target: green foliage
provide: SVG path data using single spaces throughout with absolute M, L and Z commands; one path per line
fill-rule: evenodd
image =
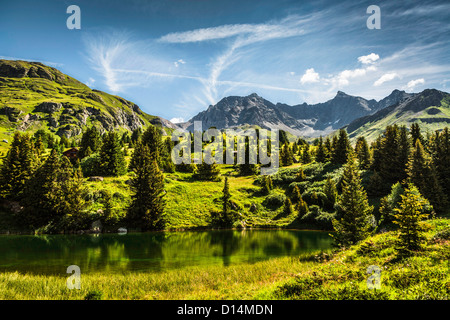
M 96 127 L 92 126 L 93 127 L 88 127 L 86 131 L 83 134 L 81 139 L 79 151 L 78 156 L 81 159 L 99 151 L 102 143 L 100 133 Z
M 203 161 L 201 164 L 197 165 L 197 173 L 194 174 L 194 178 L 198 180 L 205 181 L 219 181 L 221 180 L 220 175 L 220 170 L 217 164 L 215 163 L 209 164 Z
M 166 193 L 164 186 L 164 177 L 158 166 L 155 158 L 151 155 L 148 145 L 142 145 L 142 152 L 136 156 L 136 161 L 135 176 L 131 181 L 131 188 L 133 192 L 131 205 L 129 206 L 126 219 L 130 225 L 145 230 L 159 230 L 164 229 L 166 221 L 164 210 L 166 203 L 164 197 Z
M 280 162 L 280 166 L 289 166 L 293 164 L 293 156 L 291 148 L 288 142 L 287 142 L 283 144 L 280 151 L 280 158 L 279 156 Z
M 124 156 L 121 148 L 119 136 L 116 132 L 111 131 L 106 133 L 103 137 L 103 143 L 99 153 L 100 161 L 100 167 L 99 169 L 103 176 L 120 176 L 126 173 L 126 164 Z
M 326 180 L 326 182 L 323 187 L 323 192 L 326 198 L 326 199 L 324 203 L 324 207 L 329 210 L 333 209 L 338 197 L 337 187 L 333 180 L 332 180 L 330 176 L 328 176 Z
M 358 159 L 359 167 L 362 170 L 368 170 L 371 164 L 371 156 L 370 152 L 369 147 L 365 138 L 363 137 L 359 137 L 356 144 L 355 148 L 355 152 Z
M 401 196 L 402 200 L 400 204 L 399 208 L 393 208 L 396 213 L 394 216 L 396 220 L 392 221 L 399 226 L 399 237 L 396 249 L 401 257 L 411 255 L 413 251 L 420 250 L 426 239 L 424 233 L 426 230 L 424 226 L 420 222 L 428 217 L 428 213 L 424 213 L 424 207 L 429 205 L 428 201 L 422 198 L 416 186 L 411 183 Z M 419 140 L 416 144 L 420 144 Z
M 26 183 L 31 177 L 36 164 L 36 156 L 33 150 L 30 136 L 27 134 L 22 134 L 19 132 L 15 132 L 11 146 L 0 168 L 0 195 L 4 198 L 9 198 L 18 199 L 23 191 Z
M 436 170 L 431 158 L 425 150 L 419 140 L 417 140 L 415 147 L 411 155 L 407 170 L 408 176 L 410 180 L 418 189 L 430 202 L 433 206 L 437 213 L 441 213 L 448 204 L 448 199 L 441 186 L 438 179 Z
M 80 165 L 83 175 L 83 176 L 88 177 L 100 175 L 103 173 L 100 170 L 100 164 L 101 162 L 99 153 L 95 153 L 85 157 L 81 160 Z
M 338 213 L 337 217 L 333 222 L 333 227 L 336 232 L 333 235 L 336 245 L 341 247 L 355 244 L 369 236 L 372 225 L 370 221 L 373 207 L 369 205 L 366 193 L 361 184 L 361 179 L 353 157 L 349 157 L 348 161 L 344 169 L 342 185 L 342 193 L 339 197 L 337 204 Z
M 264 206 L 275 209 L 281 207 L 284 203 L 286 199 L 286 197 L 284 194 L 276 192 L 272 192 L 264 199 L 263 204 Z
M 19 217 L 24 224 L 35 228 L 39 228 L 47 225 L 51 225 L 50 229 L 59 230 L 69 229 L 70 230 L 76 230 L 84 227 L 82 215 L 85 205 L 85 195 L 86 191 L 83 185 L 83 178 L 80 169 L 74 169 L 67 157 L 62 156 L 53 149 L 45 162 L 37 169 L 32 178 L 28 180 L 24 190 L 24 195 L 20 203 L 25 207 Z
M 349 139 L 347 133 L 345 129 L 341 129 L 340 128 L 338 137 L 337 139 L 335 135 L 333 138 L 333 149 L 331 159 L 332 162 L 338 164 L 342 164 L 346 163 L 349 155 L 352 150 Z

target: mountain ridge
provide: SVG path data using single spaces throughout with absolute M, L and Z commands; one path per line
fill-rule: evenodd
M 215 127 L 219 129 L 223 129 L 248 125 L 257 125 L 266 129 L 282 129 L 296 135 L 315 137 L 329 134 L 357 119 L 374 113 L 390 105 L 404 100 L 414 95 L 396 89 L 388 96 L 378 101 L 373 99 L 369 100 L 358 96 L 349 95 L 339 90 L 335 97 L 325 102 L 314 104 L 304 103 L 292 106 L 284 103 L 273 103 L 261 97 L 256 92 L 244 97 L 238 96 L 231 96 L 223 98 L 216 104 L 209 107 L 186 122 L 177 125 L 192 132 L 194 121 L 202 121 L 204 128 Z

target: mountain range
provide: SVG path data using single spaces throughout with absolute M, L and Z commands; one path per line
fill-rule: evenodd
M 68 138 L 79 137 L 85 126 L 96 125 L 101 131 L 118 130 L 132 130 L 153 124 L 163 129 L 164 134 L 176 129 L 193 130 L 194 121 L 202 121 L 202 129 L 213 127 L 220 129 L 253 126 L 268 129 L 280 129 L 297 136 L 310 137 L 325 136 L 341 128 L 346 128 L 351 138 L 363 135 L 371 141 L 381 133 L 388 124 L 408 125 L 417 121 L 422 128 L 433 130 L 441 129 L 450 123 L 450 97 L 448 93 L 433 89 L 428 89 L 418 93 L 408 93 L 396 89 L 386 97 L 378 101 L 350 95 L 339 90 L 333 99 L 322 103 L 314 104 L 304 103 L 292 106 L 282 103 L 273 103 L 254 93 L 247 96 L 228 96 L 199 113 L 187 122 L 175 124 L 161 117 L 145 113 L 134 103 L 118 96 L 95 90 L 56 69 L 37 62 L 0 60 L 0 139 L 7 140 L 15 130 L 32 131 L 43 129 Z
M 379 101 L 349 95 L 339 90 L 334 98 L 323 103 L 313 104 L 304 103 L 292 106 L 281 103 L 275 104 L 259 96 L 255 93 L 245 97 L 233 96 L 224 98 L 214 105 L 209 106 L 207 110 L 201 112 L 188 121 L 179 125 L 188 130 L 193 130 L 193 121 L 202 121 L 204 129 L 213 126 L 219 129 L 231 128 L 246 125 L 255 125 L 267 129 L 281 129 L 300 136 L 315 137 L 328 134 L 347 125 L 356 119 L 373 114 L 389 106 L 405 100 L 415 95 L 402 91 L 394 90 L 390 95 Z

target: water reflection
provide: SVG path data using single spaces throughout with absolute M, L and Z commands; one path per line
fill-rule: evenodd
M 330 248 L 331 240 L 327 233 L 311 231 L 277 230 L 212 230 L 214 231 L 130 233 L 124 235 L 112 234 L 88 235 L 4 236 L 0 236 L 0 271 L 11 271 L 28 272 L 40 274 L 63 274 L 69 265 L 78 265 L 83 273 L 94 272 L 126 272 L 130 271 L 149 272 L 155 272 L 187 266 L 200 265 L 219 265 L 228 266 L 240 263 L 251 263 L 279 256 L 295 256 L 308 251 Z

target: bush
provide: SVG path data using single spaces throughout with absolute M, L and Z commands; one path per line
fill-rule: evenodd
M 100 175 L 100 158 L 98 153 L 95 153 L 91 155 L 82 159 L 80 163 L 80 166 L 84 177 L 86 177 Z
M 103 293 L 99 290 L 91 290 L 85 295 L 84 300 L 102 300 L 103 298 Z
M 283 205 L 286 198 L 287 197 L 283 194 L 279 193 L 272 193 L 268 195 L 263 202 L 263 205 L 270 208 L 278 208 L 282 206 Z

